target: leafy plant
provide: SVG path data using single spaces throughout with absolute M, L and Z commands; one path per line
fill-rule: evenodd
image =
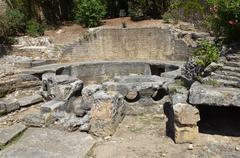
M 141 20 L 147 17 L 156 18 L 160 18 L 162 14 L 166 11 L 169 6 L 170 1 L 168 0 L 130 0 L 128 1 L 129 13 L 130 17 L 134 20 Z
M 7 9 L 6 14 L 2 15 L 0 18 L 0 35 L 3 36 L 9 36 L 17 34 L 17 33 L 22 31 L 24 28 L 24 16 L 19 10 L 11 9 Z
M 45 30 L 44 26 L 36 21 L 37 20 L 31 19 L 33 20 L 28 21 L 26 25 L 26 33 L 31 36 L 37 36 L 42 35 L 44 34 L 44 30 Z
M 173 0 L 170 5 L 169 9 L 168 10 L 163 16 L 164 20 L 168 22 L 169 20 L 177 22 L 179 20 L 181 20 L 194 23 L 197 25 L 201 25 L 200 24 L 204 18 L 206 8 L 207 8 L 205 4 L 200 0 Z
M 197 58 L 197 61 L 196 61 L 198 65 L 205 67 L 212 63 L 212 62 L 216 62 L 219 58 L 220 55 L 219 52 L 218 48 L 214 45 L 216 44 L 210 42 L 206 40 L 202 41 L 200 43 L 199 49 L 198 49 L 194 52 L 194 56 Z
M 100 0 L 75 0 L 74 5 L 75 3 L 74 15 L 75 13 L 75 19 L 79 22 L 83 24 L 87 27 L 93 27 L 99 25 L 102 19 L 105 15 L 106 13 L 106 9 L 105 7 Z
M 210 13 L 211 13 L 208 17 L 208 22 L 211 30 L 212 29 L 213 30 L 216 36 L 226 36 L 228 39 L 233 40 L 240 39 L 240 35 L 239 37 L 240 31 L 240 0 L 208 0 L 208 2 L 210 6 Z

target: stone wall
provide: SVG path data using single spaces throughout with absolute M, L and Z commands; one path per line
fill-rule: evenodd
M 4 14 L 7 6 L 5 0 L 0 0 L 0 15 Z
M 168 28 L 156 28 L 130 28 L 126 29 L 118 28 L 102 28 L 91 31 L 83 37 L 75 42 L 66 46 L 63 52 L 63 58 L 69 60 L 83 61 L 90 60 L 117 60 L 121 59 L 136 60 L 186 60 L 192 52 L 194 44 L 192 45 L 192 39 L 186 40 L 185 38 L 188 33 L 179 32 L 175 30 Z

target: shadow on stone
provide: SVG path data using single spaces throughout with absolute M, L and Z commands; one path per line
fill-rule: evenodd
M 166 124 L 166 135 L 174 140 L 174 114 L 172 106 L 170 102 L 166 102 L 163 107 L 164 108 L 164 112 L 168 119 L 167 123 Z

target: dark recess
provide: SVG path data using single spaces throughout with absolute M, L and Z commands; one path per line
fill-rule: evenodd
M 200 112 L 200 116 L 201 120 L 198 122 L 199 132 L 202 133 L 218 135 L 229 136 L 239 137 L 240 135 L 240 108 L 238 107 L 233 107 L 231 106 L 227 107 L 207 106 L 206 105 L 204 106 L 200 105 L 202 106 L 197 106 Z

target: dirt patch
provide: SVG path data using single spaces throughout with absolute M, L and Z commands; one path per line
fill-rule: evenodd
M 114 135 L 114 136 L 98 144 L 92 149 L 91 153 L 91 157 L 98 158 L 160 158 L 164 157 L 171 158 L 203 158 L 216 157 L 220 158 L 239 157 L 240 152 L 235 149 L 240 145 L 240 139 L 235 137 L 227 137 L 214 135 L 200 134 L 200 139 L 193 145 L 193 149 L 190 150 L 189 144 L 175 144 L 172 139 L 166 136 L 166 127 L 165 127 L 167 119 L 163 114 L 163 110 L 158 110 L 158 112 L 152 112 L 155 110 L 148 110 L 148 112 L 144 114 L 135 116 L 126 116 Z
M 80 25 L 76 24 L 68 24 L 70 25 L 61 26 L 57 29 L 49 30 L 45 31 L 45 35 L 50 37 L 53 42 L 57 44 L 64 44 L 73 42 L 75 40 L 85 32 L 88 30 Z

